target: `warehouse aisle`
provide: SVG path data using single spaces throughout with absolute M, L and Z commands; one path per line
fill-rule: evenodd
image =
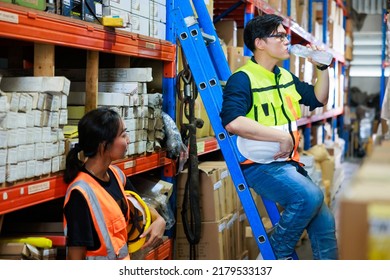
M 339 188 L 334 190 L 331 196 L 332 197 L 331 206 L 332 211 L 335 215 L 336 223 L 337 224 L 339 220 L 339 203 L 346 190 L 348 190 L 351 181 L 361 165 L 363 160 L 362 158 L 346 158 L 342 163 L 342 167 L 343 173 L 342 182 Z M 310 242 L 308 239 L 303 239 L 301 244 L 296 249 L 298 255 L 300 260 L 312 260 L 312 255 L 311 251 Z

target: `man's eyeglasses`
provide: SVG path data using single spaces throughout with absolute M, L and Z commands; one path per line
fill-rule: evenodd
M 267 36 L 267 38 L 271 38 L 273 37 L 277 38 L 282 42 L 286 41 L 287 39 L 288 41 L 288 34 L 284 33 L 276 33 L 278 34 L 274 34 Z

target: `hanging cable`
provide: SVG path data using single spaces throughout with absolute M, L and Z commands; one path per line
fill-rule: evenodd
M 181 213 L 184 231 L 190 246 L 190 259 L 196 259 L 196 245 L 200 242 L 201 223 L 200 208 L 199 201 L 200 197 L 199 192 L 199 174 L 196 135 L 196 129 L 203 127 L 203 120 L 195 118 L 195 101 L 198 94 L 196 86 L 193 80 L 192 74 L 183 55 L 183 65 L 184 69 L 178 74 L 177 85 L 177 91 L 180 104 L 180 109 L 179 120 L 183 142 L 189 147 L 188 168 L 188 175 L 185 187 Z M 184 83 L 184 89 L 182 92 L 180 83 L 181 79 Z M 183 114 L 189 122 L 187 123 L 183 123 Z

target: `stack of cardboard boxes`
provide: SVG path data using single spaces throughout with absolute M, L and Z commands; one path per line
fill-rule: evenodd
M 199 199 L 201 218 L 201 235 L 199 244 L 197 246 L 197 259 L 207 260 L 216 259 L 224 260 L 231 259 L 242 259 L 247 258 L 247 253 L 245 243 L 245 235 L 246 217 L 239 202 L 236 191 L 226 165 L 225 161 L 211 161 L 199 164 L 199 191 L 200 195 Z M 188 170 L 185 170 L 178 175 L 177 205 L 176 246 L 175 255 L 174 259 L 189 259 L 189 252 L 190 246 L 183 229 L 183 222 L 181 216 L 183 198 L 185 187 L 188 177 Z

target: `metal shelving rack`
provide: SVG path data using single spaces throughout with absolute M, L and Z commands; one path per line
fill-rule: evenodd
M 73 19 L 62 16 L 22 7 L 12 4 L 0 3 L 0 38 L 13 39 L 17 40 L 83 49 L 135 57 L 153 59 L 164 62 L 164 77 L 169 78 L 175 75 L 175 67 L 176 45 L 167 41 L 104 27 L 100 25 Z M 0 215 L 48 201 L 65 196 L 67 186 L 62 180 L 62 172 L 43 178 L 37 178 L 20 182 L 0 188 Z M 115 163 L 129 176 L 164 166 L 164 175 L 172 177 L 174 173 L 173 168 L 174 164 L 172 160 L 166 157 L 165 150 L 143 156 L 131 157 Z M 169 90 L 168 86 L 163 90 Z

